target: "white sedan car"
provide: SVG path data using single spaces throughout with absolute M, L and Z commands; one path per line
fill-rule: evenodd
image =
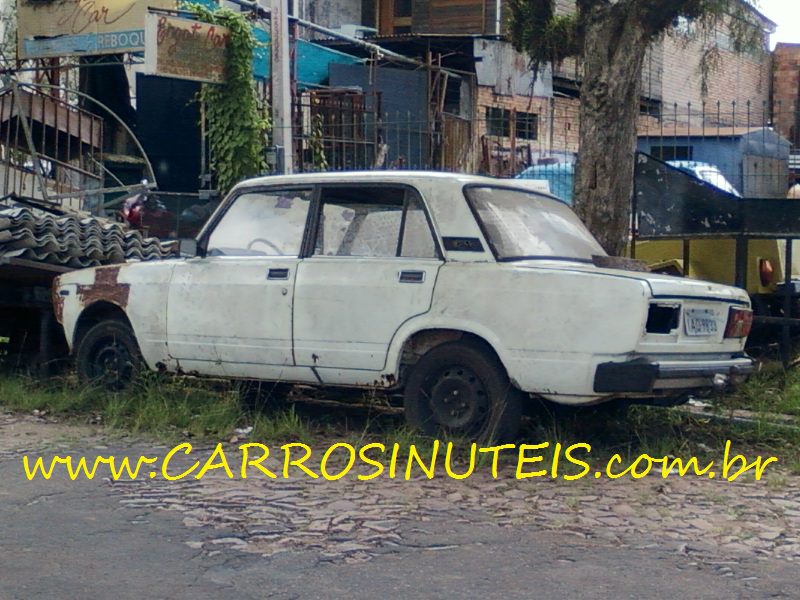
M 140 368 L 242 380 L 403 390 L 408 423 L 430 434 L 445 432 L 477 438 L 508 438 L 516 432 L 525 400 L 535 396 L 568 405 L 592 405 L 615 399 L 664 404 L 679 403 L 693 393 L 738 382 L 753 369 L 743 347 L 753 318 L 746 292 L 722 285 L 607 267 L 613 263 L 568 206 L 557 199 L 507 180 L 425 172 L 366 172 L 263 177 L 241 183 L 228 196 L 199 235 L 192 258 L 87 269 L 60 276 L 54 287 L 55 310 L 75 354 L 80 377 L 116 388 L 125 387 Z

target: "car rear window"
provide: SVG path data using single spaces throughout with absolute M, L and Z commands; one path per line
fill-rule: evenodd
M 606 256 L 604 250 L 573 211 L 563 202 L 537 193 L 507 188 L 486 186 L 473 186 L 466 189 L 466 195 L 498 260 L 524 260 L 546 258 L 577 260 L 591 262 L 594 256 Z

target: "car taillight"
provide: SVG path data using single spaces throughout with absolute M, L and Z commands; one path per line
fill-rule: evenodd
M 748 336 L 751 330 L 753 321 L 753 314 L 751 310 L 731 307 L 725 332 L 725 338 L 744 338 Z
M 764 287 L 768 287 L 773 283 L 774 277 L 774 267 L 769 259 L 760 259 L 759 264 L 759 274 L 761 285 Z

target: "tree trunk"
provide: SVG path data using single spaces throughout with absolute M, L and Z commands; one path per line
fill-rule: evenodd
M 583 16 L 586 25 L 584 43 L 584 79 L 581 87 L 580 130 L 580 149 L 575 176 L 575 210 L 608 253 L 617 256 L 623 254 L 629 236 L 636 140 L 636 127 L 640 104 L 641 75 L 645 55 L 650 39 L 627 2 L 602 4 L 589 8 L 590 14 Z

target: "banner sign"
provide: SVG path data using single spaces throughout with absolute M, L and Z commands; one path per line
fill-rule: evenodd
M 184 18 L 148 12 L 146 24 L 146 42 L 145 59 L 146 73 L 156 75 L 212 83 L 222 83 L 225 79 L 226 52 L 230 32 L 224 27 Z
M 18 57 L 22 59 L 78 55 L 90 55 L 142 51 L 145 46 L 144 25 L 148 7 L 174 9 L 177 4 L 176 0 L 19 0 L 17 10 L 18 42 Z

